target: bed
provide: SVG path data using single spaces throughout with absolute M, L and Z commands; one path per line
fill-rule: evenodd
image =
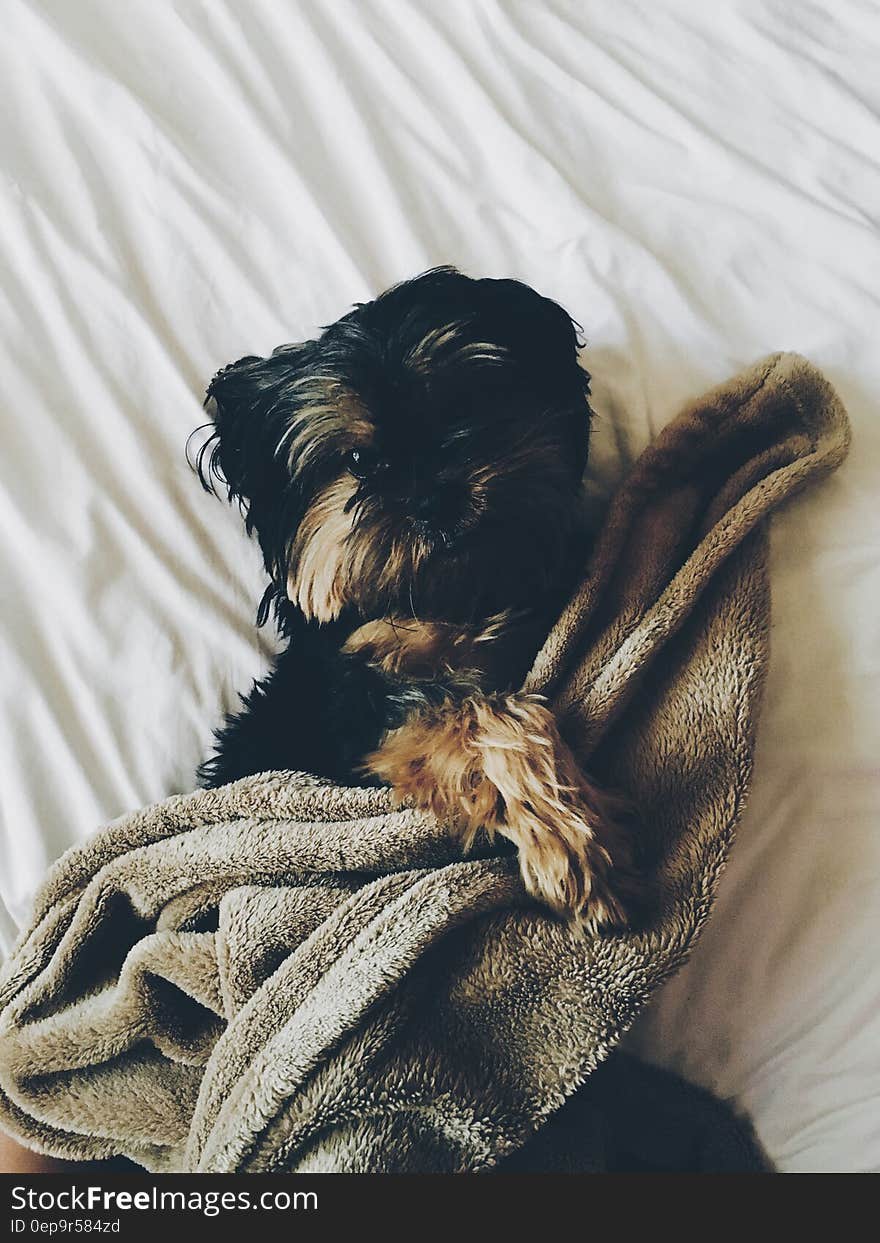
M 479 275 L 516 275 L 563 303 L 585 327 L 597 415 L 589 485 L 598 507 L 637 453 L 686 401 L 773 349 L 798 349 L 824 370 L 847 404 L 855 431 L 851 458 L 840 472 L 776 518 L 772 534 L 773 651 L 751 800 L 710 923 L 686 968 L 670 981 L 628 1038 L 629 1048 L 710 1088 L 750 1115 L 768 1153 L 781 1171 L 880 1171 L 880 713 L 880 517 L 878 513 L 880 205 L 880 18 L 871 2 L 635 3 L 432 0 L 187 0 L 160 6 L 144 0 L 7 0 L 0 58 L 2 328 L 0 842 L 0 949 L 8 951 L 47 864 L 111 817 L 191 786 L 215 724 L 267 661 L 273 637 L 253 627 L 262 569 L 235 513 L 201 491 L 183 453 L 208 378 L 225 361 L 304 337 L 395 280 L 445 261 Z

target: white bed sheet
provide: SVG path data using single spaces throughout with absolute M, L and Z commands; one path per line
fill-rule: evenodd
M 207 380 L 222 362 L 304 336 L 391 282 L 442 261 L 477 274 L 520 276 L 566 304 L 587 329 L 598 413 L 592 475 L 601 493 L 686 400 L 772 349 L 799 349 L 825 370 L 847 402 L 856 432 L 852 458 L 840 473 L 781 514 L 773 527 L 774 650 L 752 799 L 710 924 L 691 961 L 645 1014 L 630 1042 L 647 1057 L 680 1070 L 746 1108 L 782 1170 L 880 1170 L 880 873 L 878 727 L 880 560 L 877 493 L 880 381 L 880 79 L 880 14 L 874 2 L 655 3 L 344 0 L 155 3 L 151 0 L 4 0 L 0 69 L 2 188 L 0 539 L 0 934 L 7 949 L 46 865 L 108 818 L 190 786 L 220 712 L 262 667 L 271 640 L 251 625 L 262 574 L 234 513 L 201 493 L 182 455 Z

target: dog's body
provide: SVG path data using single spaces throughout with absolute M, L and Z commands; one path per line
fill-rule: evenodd
M 342 782 L 359 784 L 372 779 L 363 761 L 378 748 L 388 731 L 399 727 L 415 710 L 429 710 L 449 698 L 467 693 L 512 690 L 521 683 L 551 619 L 559 612 L 545 598 L 542 608 L 528 611 L 496 636 L 491 619 L 480 643 L 470 640 L 470 627 L 444 627 L 413 618 L 378 619 L 365 623 L 356 613 L 346 612 L 330 623 L 310 622 L 300 611 L 280 600 L 275 608 L 280 632 L 286 643 L 269 674 L 255 685 L 240 712 L 230 717 L 217 735 L 217 751 L 202 767 L 202 777 L 209 785 L 220 785 L 252 773 L 280 769 L 301 769 Z M 446 640 L 443 656 L 438 656 L 438 644 Z
M 473 281 L 450 269 L 436 269 L 359 307 L 305 345 L 281 347 L 268 358 L 246 358 L 218 373 L 208 392 L 216 428 L 200 462 L 204 481 L 219 476 L 242 505 L 248 530 L 257 533 L 271 580 L 258 619 L 273 611 L 287 645 L 271 671 L 219 733 L 217 753 L 202 769 L 212 785 L 268 769 L 303 769 L 344 782 L 382 781 L 449 821 L 468 843 L 478 830 L 499 831 L 516 843 L 528 889 L 559 910 L 594 924 L 623 922 L 624 912 L 611 864 L 626 864 L 626 843 L 614 826 L 612 802 L 583 777 L 546 707 L 516 692 L 583 559 L 579 493 L 589 434 L 588 375 L 578 366 L 576 329 L 563 309 L 515 281 Z

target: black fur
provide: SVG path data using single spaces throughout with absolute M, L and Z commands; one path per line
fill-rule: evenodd
M 198 469 L 206 488 L 219 481 L 242 509 L 247 529 L 258 537 L 270 582 L 257 614 L 260 625 L 273 613 L 288 646 L 217 735 L 217 750 L 200 772 L 212 786 L 268 769 L 303 769 L 341 781 L 360 781 L 359 762 L 388 731 L 421 705 L 471 689 L 518 685 L 565 593 L 580 552 L 576 499 L 587 455 L 589 375 L 578 365 L 577 328 L 563 309 L 515 280 L 474 280 L 442 267 L 393 288 L 371 303 L 359 305 L 312 342 L 280 347 L 269 358 L 247 357 L 217 372 L 205 401 L 213 416 L 214 430 L 198 456 Z M 448 670 L 426 679 L 397 679 L 339 651 L 349 634 L 366 620 L 394 614 L 473 625 L 502 610 L 513 610 L 519 619 L 498 643 L 502 654 L 492 675 Z M 341 614 L 322 624 L 305 618 L 286 596 L 287 575 L 297 530 L 315 496 L 346 468 L 356 481 L 355 518 L 372 559 Z M 371 444 L 355 453 L 314 395 L 323 383 L 355 397 L 373 429 Z M 369 547 L 373 528 L 387 541 L 410 538 L 427 551 L 416 569 L 379 584 L 391 544 Z M 474 479 L 482 472 L 490 482 L 477 497 Z M 442 328 L 456 324 L 454 338 L 444 342 Z

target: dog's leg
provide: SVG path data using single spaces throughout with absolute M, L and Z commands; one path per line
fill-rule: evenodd
M 626 924 L 627 915 L 621 893 L 631 885 L 627 841 L 617 822 L 624 804 L 590 784 L 559 734 L 553 715 L 533 698 L 514 695 L 475 695 L 415 714 L 387 735 L 380 748 L 365 759 L 367 769 L 392 785 L 400 797 L 409 798 L 455 825 L 467 847 L 480 829 L 501 833 L 517 845 L 523 879 L 529 891 L 557 911 L 591 927 Z
M 255 684 L 238 713 L 231 715 L 217 734 L 215 753 L 200 769 L 202 784 L 213 787 L 265 770 L 300 769 L 345 782 L 360 779 L 360 760 L 365 752 L 375 748 L 387 727 L 386 680 L 381 671 L 353 659 L 339 659 L 338 644 L 331 626 L 311 625 L 297 618 L 289 645 L 276 659 L 269 675 Z

